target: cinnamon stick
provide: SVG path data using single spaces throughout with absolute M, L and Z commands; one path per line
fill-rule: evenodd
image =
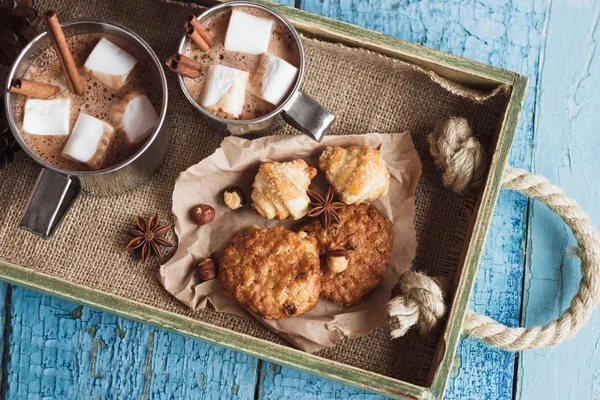
M 83 95 L 83 82 L 77 68 L 71 51 L 68 45 L 63 31 L 55 12 L 50 10 L 44 14 L 43 19 L 48 35 L 57 54 L 63 72 L 70 90 L 78 95 Z
M 19 79 L 16 79 L 11 82 L 11 85 L 9 91 L 12 93 L 21 94 L 30 97 L 40 99 L 49 99 L 55 97 L 59 93 L 60 89 L 59 87 L 54 85 L 41 83 L 35 81 Z
M 189 24 L 186 28 L 186 35 L 199 47 L 201 51 L 205 52 L 208 51 L 209 47 L 210 47 L 206 41 L 200 36 L 199 32 L 195 29 L 193 25 Z
M 167 59 L 167 66 L 171 62 L 169 61 L 174 60 L 178 63 L 187 67 L 200 71 L 202 68 L 202 64 L 182 54 L 176 53 L 172 55 Z
M 199 34 L 208 45 L 211 48 L 214 44 L 214 39 L 210 33 L 206 29 L 198 20 L 194 14 L 190 14 L 187 19 L 188 24 L 192 25 Z
M 171 71 L 187 77 L 192 79 L 196 79 L 200 77 L 200 71 L 192 68 L 188 66 L 182 64 L 178 62 L 175 59 L 171 58 L 167 61 L 167 65 Z

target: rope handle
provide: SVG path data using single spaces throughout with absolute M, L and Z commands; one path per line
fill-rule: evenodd
M 518 168 L 506 167 L 502 182 L 504 188 L 518 191 L 531 198 L 543 202 L 571 228 L 578 245 L 575 254 L 580 258 L 582 276 L 577 294 L 573 298 L 568 309 L 558 318 L 545 325 L 528 328 L 518 327 L 508 327 L 489 317 L 468 310 L 464 323 L 464 332 L 481 340 L 489 345 L 511 351 L 552 347 L 572 338 L 585 325 L 600 302 L 600 234 L 589 217 L 574 200 L 567 196 L 563 190 L 543 177 Z M 472 135 L 470 127 L 463 118 L 452 118 L 442 124 L 439 124 L 429 138 L 432 156 L 443 174 L 443 184 L 457 193 L 464 193 L 477 185 L 472 182 L 479 179 L 486 164 L 486 158 L 480 145 Z M 446 311 L 442 292 L 435 280 L 421 273 L 410 271 L 402 276 L 400 283 L 400 294 L 388 303 L 389 321 L 392 338 L 401 337 L 415 324 L 423 334 L 429 331 Z
M 578 245 L 575 253 L 581 260 L 582 277 L 577 294 L 573 298 L 569 308 L 564 311 L 561 316 L 545 325 L 528 328 L 516 327 L 508 327 L 489 317 L 468 310 L 464 322 L 464 332 L 481 340 L 489 345 L 511 351 L 552 347 L 572 338 L 586 323 L 600 302 L 600 235 L 587 214 L 579 208 L 578 204 L 564 193 L 561 188 L 551 183 L 544 177 L 517 168 L 509 167 L 505 169 L 502 183 L 504 188 L 518 191 L 531 198 L 543 202 L 563 220 L 572 230 Z M 415 324 L 423 335 L 428 332 L 446 312 L 443 293 L 435 279 L 414 271 L 409 271 L 400 278 L 400 295 L 389 302 L 388 307 L 390 318 L 391 336 L 395 338 L 403 336 Z
M 543 326 L 537 326 L 530 328 L 510 328 L 489 317 L 468 310 L 464 325 L 465 333 L 478 338 L 488 344 L 511 351 L 551 347 L 570 339 L 585 325 L 600 302 L 600 235 L 587 214 L 581 210 L 578 204 L 564 193 L 562 189 L 551 183 L 544 177 L 517 168 L 509 167 L 504 170 L 503 187 L 507 189 L 516 190 L 529 197 L 543 202 L 571 228 L 578 245 L 575 254 L 580 258 L 582 276 L 577 294 L 573 298 L 568 309 L 564 311 L 560 317 Z

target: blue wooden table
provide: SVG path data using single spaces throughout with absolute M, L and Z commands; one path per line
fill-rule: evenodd
M 560 185 L 588 211 L 600 226 L 600 129 L 600 48 L 600 2 L 596 0 L 419 0 L 287 0 L 281 2 L 475 60 L 516 71 L 529 77 L 528 93 L 511 156 L 512 165 L 537 171 Z M 312 399 L 381 399 L 376 395 L 184 337 L 19 288 L 0 284 L 2 398 L 11 399 L 97 398 L 160 399 L 214 398 L 257 399 L 303 398 Z M 567 307 L 580 278 L 578 260 L 566 256 L 564 251 L 574 240 L 560 220 L 540 204 L 533 204 L 515 193 L 501 192 L 472 299 L 472 308 L 510 325 L 546 323 Z M 600 312 L 596 312 L 592 321 L 575 339 L 554 349 L 512 354 L 493 349 L 466 337 L 456 353 L 453 372 L 446 395 L 447 399 L 600 399 Z

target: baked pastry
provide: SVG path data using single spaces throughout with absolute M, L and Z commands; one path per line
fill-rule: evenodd
M 223 252 L 220 260 L 219 277 L 224 286 L 226 294 L 233 298 L 244 307 L 268 319 L 280 319 L 290 316 L 296 316 L 309 311 L 316 307 L 319 296 L 320 265 L 316 240 L 308 235 L 287 230 L 281 226 L 274 228 L 260 228 L 254 227 L 235 233 L 230 244 Z
M 319 165 L 321 170 L 325 172 L 326 179 L 333 186 L 341 201 L 347 205 L 360 203 L 374 200 L 389 193 L 390 175 L 380 151 L 366 145 L 359 146 L 337 147 L 327 147 L 319 157 Z
M 304 232 L 317 239 L 321 261 L 321 296 L 344 306 L 351 306 L 356 304 L 366 295 L 375 289 L 385 276 L 387 267 L 390 261 L 392 245 L 392 236 L 391 225 L 387 218 L 375 207 L 367 204 L 347 206 L 339 211 L 340 223 L 325 229 L 318 220 L 314 220 L 300 228 L 300 232 Z
M 266 218 L 282 220 L 288 218 L 296 220 L 301 218 L 308 213 L 310 200 L 307 194 L 307 189 L 317 172 L 315 168 L 309 167 L 304 160 L 299 159 L 288 162 L 268 162 L 261 165 L 253 183 L 253 190 L 251 196 L 255 211 Z

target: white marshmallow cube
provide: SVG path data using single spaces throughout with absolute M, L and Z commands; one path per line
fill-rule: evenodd
M 228 26 L 224 44 L 225 49 L 229 51 L 242 52 L 253 54 L 260 54 L 266 52 L 270 41 L 273 24 L 274 20 L 257 17 L 238 10 L 233 9 Z
M 101 38 L 88 57 L 84 65 L 84 71 L 94 79 L 112 89 L 117 90 L 121 89 L 125 82 L 129 74 L 137 62 L 132 56 L 105 38 Z
M 114 130 L 112 126 L 103 121 L 84 113 L 80 113 L 72 131 L 62 151 L 62 156 L 69 159 L 86 164 L 93 169 L 100 169 L 110 142 L 114 136 Z
M 70 122 L 70 109 L 71 101 L 67 98 L 61 98 L 49 100 L 45 100 L 28 98 L 25 103 L 24 110 L 23 130 L 29 134 L 38 135 L 68 135 Z
M 153 131 L 159 122 L 159 117 L 153 105 L 145 94 L 132 93 L 125 97 L 120 105 L 117 105 L 117 110 L 119 114 L 115 117 L 120 123 L 119 128 L 123 130 L 130 145 L 139 143 L 146 139 Z
M 256 72 L 252 76 L 249 87 L 249 90 L 258 97 L 274 105 L 279 105 L 295 82 L 298 74 L 298 69 L 284 60 L 271 54 L 265 53 L 262 57 Z
M 245 90 L 249 77 L 248 72 L 220 65 L 209 65 L 205 78 L 204 85 L 200 100 L 200 105 L 205 108 L 211 110 L 224 112 L 232 115 L 237 118 L 242 113 L 245 100 Z

